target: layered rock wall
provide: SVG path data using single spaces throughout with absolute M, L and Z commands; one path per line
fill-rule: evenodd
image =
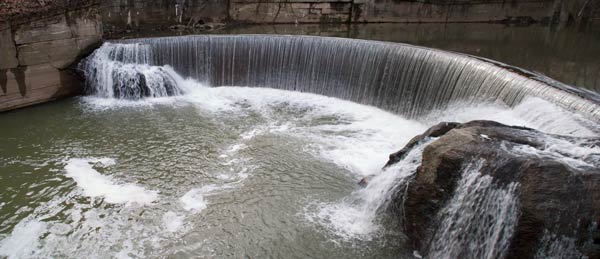
M 73 75 L 67 68 L 81 57 L 98 45 L 102 38 L 102 26 L 99 9 L 95 7 L 84 7 L 86 8 L 64 11 L 49 15 L 37 15 L 4 21 L 0 21 L 0 111 L 8 110 L 45 102 L 62 97 L 76 94 L 80 92 L 80 80 Z

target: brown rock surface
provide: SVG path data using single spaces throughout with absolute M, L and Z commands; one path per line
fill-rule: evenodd
M 494 186 L 505 188 L 511 184 L 517 184 L 517 204 L 519 212 L 516 216 L 517 222 L 505 258 L 532 258 L 558 252 L 563 252 L 570 256 L 580 253 L 596 259 L 600 254 L 600 244 L 598 224 L 600 220 L 600 152 L 596 152 L 600 146 L 600 138 L 576 138 L 550 135 L 526 128 L 508 126 L 489 121 L 475 121 L 467 123 L 442 123 L 433 127 L 425 133 L 412 140 L 405 149 L 390 156 L 390 165 L 400 160 L 405 153 L 416 143 L 430 137 L 440 137 L 424 149 L 422 163 L 418 169 L 406 192 L 400 191 L 399 195 L 406 193 L 406 197 L 396 197 L 396 205 L 391 208 L 403 207 L 405 232 L 414 243 L 415 247 L 427 254 L 441 222 L 441 211 L 453 197 L 466 165 L 474 161 L 481 161 L 480 174 L 492 177 Z M 560 240 L 571 240 L 575 250 L 563 246 L 557 250 L 551 250 L 561 245 Z M 468 259 L 468 247 L 455 248 Z M 589 149 L 593 152 L 580 152 L 584 149 Z M 477 238 L 468 235 L 464 238 Z M 484 228 L 490 226 L 474 226 Z
M 44 102 L 76 94 L 81 92 L 80 82 L 68 71 L 68 67 L 76 62 L 79 58 L 88 53 L 99 44 L 102 38 L 102 28 L 99 11 L 96 7 L 91 6 L 83 9 L 72 10 L 68 9 L 57 10 L 57 14 L 43 13 L 38 15 L 32 14 L 26 19 L 18 19 L 17 23 L 9 22 L 0 23 L 0 112 Z M 75 1 L 71 1 L 69 7 L 76 6 Z M 21 7 L 26 8 L 28 4 Z

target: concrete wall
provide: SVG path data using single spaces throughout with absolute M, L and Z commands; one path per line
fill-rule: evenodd
M 6 21 L 0 22 L 0 111 L 8 110 L 45 102 L 62 97 L 76 94 L 81 91 L 80 80 L 66 69 L 81 56 L 93 49 L 102 40 L 102 26 L 99 9 L 95 7 L 78 10 L 74 10 L 44 17 L 35 17 L 31 19 L 22 19 L 10 22 Z

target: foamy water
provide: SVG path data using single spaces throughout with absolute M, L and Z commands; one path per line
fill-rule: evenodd
M 417 148 L 402 162 L 382 171 L 389 154 L 401 149 L 408 140 L 440 121 L 467 121 L 475 119 L 489 119 L 512 125 L 527 126 L 551 133 L 575 135 L 592 135 L 596 134 L 583 119 L 542 100 L 530 99 L 513 108 L 492 104 L 465 107 L 458 105 L 415 121 L 372 107 L 319 95 L 262 88 L 230 87 L 209 88 L 191 80 L 177 78 L 178 84 L 188 89 L 183 96 L 153 98 L 136 101 L 126 101 L 109 98 L 83 97 L 80 107 L 88 116 L 95 116 L 108 134 L 114 128 L 137 124 L 136 130 L 118 134 L 132 134 L 115 142 L 115 146 L 97 157 L 132 146 L 131 151 L 109 158 L 90 158 L 94 151 L 78 147 L 84 144 L 74 142 L 71 153 L 86 153 L 66 160 L 62 168 L 51 168 L 65 175 L 75 185 L 53 201 L 44 203 L 27 218 L 19 219 L 10 233 L 0 237 L 0 254 L 11 258 L 38 257 L 77 257 L 89 255 L 93 257 L 141 258 L 157 255 L 171 256 L 179 254 L 201 257 L 228 257 L 218 253 L 223 244 L 211 239 L 224 238 L 230 239 L 249 249 L 257 246 L 247 233 L 257 233 L 278 240 L 294 240 L 298 234 L 286 228 L 281 237 L 268 232 L 282 227 L 281 222 L 306 223 L 319 239 L 365 242 L 384 236 L 380 213 L 390 200 L 391 190 L 413 175 L 420 162 L 420 152 L 426 143 Z M 306 177 L 319 179 L 323 174 L 335 192 L 320 196 L 311 194 L 310 190 L 302 197 L 286 197 L 282 195 L 297 195 L 293 191 Z M 287 212 L 280 218 L 240 224 L 253 216 L 279 210 Z M 286 155 L 290 153 L 310 162 L 270 161 L 265 156 Z M 598 151 L 592 148 L 588 150 L 571 149 L 563 157 L 581 158 Z M 365 189 L 355 186 L 355 182 L 367 175 L 375 175 Z M 212 130 L 210 137 L 217 147 L 193 140 Z M 553 155 L 565 148 L 558 142 L 542 151 Z M 195 117 L 173 118 L 175 114 L 190 110 Z M 285 170 L 306 170 L 306 175 L 287 175 Z M 103 120 L 110 113 L 112 119 L 126 118 L 113 125 Z M 86 254 L 73 250 L 73 244 L 79 244 L 88 250 Z M 324 168 L 334 168 L 341 176 L 329 176 Z M 221 236 L 222 228 L 243 234 Z M 136 118 L 154 113 L 156 122 Z M 274 178 L 277 184 L 270 185 L 260 181 Z M 172 139 L 179 134 L 186 138 L 181 143 Z M 60 220 L 43 221 L 61 213 Z M 272 193 L 278 185 L 284 190 L 276 195 Z M 193 124 L 196 120 L 211 122 L 198 126 Z M 177 242 L 188 236 L 195 242 Z M 251 229 L 252 224 L 261 224 L 262 229 Z M 179 172 L 192 175 L 182 180 Z M 282 148 L 287 153 L 281 154 L 273 147 Z M 36 167 L 48 167 L 42 163 L 37 163 Z M 291 199 L 280 203 L 277 199 Z M 284 207 L 294 203 L 293 209 Z M 242 240 L 250 240 L 246 247 Z M 62 212 L 51 212 L 53 207 Z M 255 205 L 252 210 L 243 207 Z
M 83 191 L 84 195 L 91 197 L 102 197 L 106 202 L 111 203 L 139 204 L 141 205 L 150 204 L 158 198 L 158 191 L 148 190 L 143 187 L 130 183 L 117 184 L 112 177 L 101 174 L 91 166 L 94 164 L 99 164 L 103 166 L 108 166 L 116 164 L 115 160 L 109 158 L 91 159 L 85 159 L 73 158 L 68 160 L 65 169 L 68 177 L 72 178 Z
M 329 97 L 306 93 L 293 92 L 266 88 L 226 87 L 209 88 L 188 79 L 179 82 L 189 91 L 185 96 L 167 98 L 174 103 L 166 102 L 162 97 L 143 101 L 144 105 L 191 105 L 198 108 L 200 113 L 211 113 L 220 116 L 251 111 L 260 114 L 267 122 L 240 135 L 240 142 L 229 147 L 224 153 L 222 158 L 248 148 L 247 142 L 257 136 L 268 134 L 284 134 L 310 140 L 310 144 L 303 148 L 316 157 L 330 161 L 352 173 L 355 179 L 370 175 L 386 175 L 386 171 L 381 171 L 381 166 L 387 162 L 387 155 L 400 149 L 409 139 L 441 121 L 465 122 L 478 119 L 494 120 L 509 125 L 531 127 L 548 133 L 578 136 L 594 136 L 597 129 L 591 128 L 592 123 L 544 100 L 531 98 L 512 108 L 498 104 L 481 104 L 468 106 L 457 104 L 442 111 L 436 111 L 418 120 L 410 120 L 377 108 Z M 368 239 L 378 232 L 379 227 L 376 222 L 376 210 L 384 201 L 383 194 L 368 194 L 370 188 L 359 190 L 337 203 L 322 203 L 314 201 L 319 210 L 306 212 L 309 220 L 326 226 L 326 228 L 345 239 L 353 238 Z M 186 200 L 188 208 L 202 210 L 204 206 L 204 191 L 192 190 L 181 199 Z M 418 163 L 401 170 L 395 166 L 389 174 L 400 177 L 397 171 L 403 172 L 404 177 L 413 173 Z M 85 103 L 101 109 L 106 106 L 106 100 L 101 98 L 88 98 Z M 131 106 L 131 101 L 117 101 L 109 107 Z M 287 111 L 286 118 L 279 113 L 282 109 Z M 240 163 L 239 159 L 232 159 L 227 163 Z M 222 174 L 223 180 L 232 177 Z M 377 186 L 377 188 L 388 188 L 391 186 Z M 321 123 L 311 124 L 315 119 Z M 373 192 L 386 192 L 379 189 Z M 383 177 L 383 181 L 391 181 Z
M 180 199 L 180 201 L 184 210 L 194 213 L 198 213 L 207 208 L 208 204 L 206 200 L 206 196 L 217 193 L 218 191 L 230 188 L 233 188 L 233 185 L 225 185 L 220 186 L 212 185 L 208 185 L 198 188 L 194 188 L 185 193 Z
M 40 245 L 39 242 L 38 237 L 45 232 L 47 227 L 46 224 L 34 219 L 25 219 L 17 224 L 10 235 L 0 241 L 0 255 L 9 258 L 25 258 L 34 257 L 39 254 L 38 250 Z
M 382 228 L 377 220 L 391 200 L 396 188 L 405 184 L 416 171 L 421 162 L 421 155 L 424 148 L 435 139 L 428 139 L 407 153 L 405 159 L 385 169 L 370 179 L 368 185 L 363 189 L 359 189 L 339 202 L 331 203 L 316 203 L 316 211 L 309 209 L 305 212 L 310 221 L 321 224 L 341 237 L 344 241 L 351 241 L 354 239 L 365 240 L 369 240 L 381 233 Z

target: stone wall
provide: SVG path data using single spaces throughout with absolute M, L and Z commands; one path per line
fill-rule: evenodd
M 353 8 L 356 4 L 351 0 L 272 0 L 268 1 L 260 0 L 230 0 L 230 15 L 233 20 L 249 23 L 345 23 L 351 21 Z
M 46 16 L 29 18 L 24 18 L 8 21 L 0 21 L 0 111 L 3 111 L 45 102 L 59 98 L 76 94 L 81 90 L 80 81 L 67 68 L 95 47 L 102 39 L 102 26 L 99 9 L 95 7 L 87 7 L 82 9 L 67 11 Z
M 176 25 L 183 25 L 191 27 L 215 23 L 222 23 L 229 20 L 228 8 L 229 0 L 124 0 L 112 0 L 110 1 L 104 1 L 102 5 L 102 17 L 104 24 L 105 33 L 109 35 L 114 34 L 127 34 L 137 31 L 160 30 L 167 30 Z
M 378 22 L 434 23 L 457 22 L 496 22 L 528 24 L 534 22 L 555 23 L 584 20 L 600 20 L 600 1 L 584 0 L 147 0 L 112 0 L 103 2 L 102 16 L 105 23 L 105 32 L 109 34 L 130 34 L 131 32 L 164 30 L 171 28 L 181 29 L 208 28 L 203 24 L 222 23 L 325 23 Z
M 362 6 L 361 15 L 356 17 L 355 20 L 371 22 L 473 22 L 504 21 L 519 17 L 527 17 L 532 20 L 539 21 L 553 17 L 555 0 L 522 0 L 518 1 L 502 0 L 474 0 L 467 1 L 463 0 L 447 1 L 406 1 L 384 0 L 373 0 Z
M 600 7 L 597 1 L 577 0 L 416 0 L 229 0 L 229 13 L 232 20 L 247 23 L 334 23 L 357 22 L 405 22 L 409 23 L 446 22 L 505 22 L 509 23 L 554 22 L 566 22 L 569 18 L 574 20 L 600 17 Z

